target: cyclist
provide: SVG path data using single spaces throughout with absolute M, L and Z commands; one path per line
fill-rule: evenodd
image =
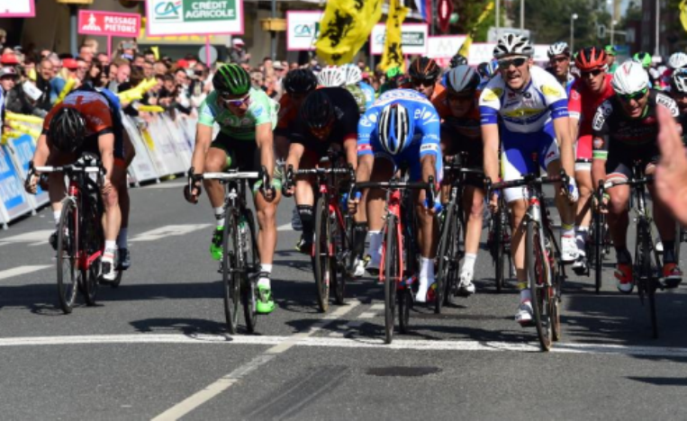
M 456 53 L 450 60 L 449 64 L 449 68 L 443 74 L 441 78 L 441 86 L 445 88 L 446 87 L 448 70 L 455 68 L 462 65 L 468 65 L 468 61 L 466 57 L 459 53 Z
M 679 110 L 679 115 L 678 120 L 681 126 L 683 140 L 687 134 L 687 69 L 679 69 L 674 71 L 670 79 L 670 95 L 677 105 Z
M 506 34 L 498 40 L 493 54 L 499 63 L 500 74 L 490 81 L 480 96 L 481 129 L 484 148 L 484 174 L 492 180 L 499 180 L 499 137 L 502 142 L 502 164 L 504 180 L 520 179 L 524 174 L 536 172 L 539 166 L 545 167 L 549 174 L 558 175 L 563 167 L 568 175 L 573 173 L 574 155 L 569 123 L 567 99 L 565 91 L 551 74 L 533 64 L 533 48 L 527 37 L 513 34 Z M 514 320 L 524 325 L 532 321 L 532 310 L 530 293 L 526 283 L 523 219 L 528 206 L 523 189 L 505 189 L 504 194 L 513 214 L 512 225 L 512 247 L 521 301 Z M 574 235 L 574 211 L 569 202 L 577 200 L 576 182 L 571 178 L 569 186 L 565 186 L 568 198 L 563 194 L 557 194 L 556 203 L 561 216 L 563 232 L 561 240 L 562 261 L 567 262 L 575 261 L 577 253 Z M 496 209 L 498 202 L 496 192 L 490 199 L 490 208 Z M 539 161 L 535 163 L 531 157 L 535 154 Z
M 396 89 L 383 94 L 365 114 L 360 120 L 358 127 L 358 165 L 355 178 L 358 182 L 375 181 L 388 181 L 402 164 L 409 164 L 409 181 L 428 181 L 430 175 L 439 184 L 443 175 L 443 165 L 440 147 L 440 120 L 433 106 L 423 94 L 409 89 Z M 434 215 L 434 209 L 425 208 L 425 192 L 415 194 L 416 212 L 419 228 L 419 246 L 421 257 L 419 280 L 419 287 L 416 297 L 417 302 L 426 302 L 429 288 L 435 282 L 434 271 L 434 259 L 436 252 L 438 227 Z M 367 206 L 358 206 L 359 199 L 349 199 L 351 212 L 358 211 L 355 218 L 356 222 L 368 221 L 370 240 L 368 272 L 374 273 L 379 270 L 381 256 L 382 234 L 385 194 L 380 190 L 370 190 L 363 195 L 362 200 Z
M 632 60 L 640 64 L 647 73 L 650 81 L 649 88 L 661 89 L 660 80 L 660 74 L 656 69 L 652 67 L 652 57 L 649 53 L 645 52 L 639 52 L 634 55 Z
M 362 81 L 362 72 L 358 66 L 354 64 L 346 64 L 341 67 L 344 74 L 346 88 L 356 97 L 358 88 L 364 94 L 364 107 L 359 110 L 363 113 L 367 108 L 371 106 L 375 99 L 375 92 L 373 87 Z
M 255 171 L 264 165 L 271 180 L 271 189 L 258 181 L 253 187 L 254 201 L 260 228 L 258 243 L 261 264 L 258 282 L 259 300 L 256 307 L 259 313 L 271 313 L 274 308 L 270 281 L 274 251 L 277 239 L 276 224 L 276 211 L 280 198 L 281 181 L 273 177 L 274 166 L 273 129 L 277 121 L 278 105 L 261 90 L 252 89 L 249 74 L 241 67 L 234 64 L 225 64 L 218 68 L 212 81 L 215 90 L 209 94 L 201 106 L 191 167 L 195 174 L 206 172 L 220 172 L 231 166 L 243 171 Z M 210 248 L 211 257 L 218 261 L 222 259 L 222 238 L 224 227 L 224 191 L 218 180 L 205 180 L 204 184 L 214 211 L 216 227 L 213 233 Z M 187 185 L 183 191 L 187 201 L 197 203 L 200 192 L 200 183 L 196 182 L 190 190 Z M 220 125 L 220 132 L 212 140 L 214 122 Z
M 565 88 L 566 93 L 570 94 L 570 89 L 575 79 L 575 78 L 570 72 L 571 53 L 567 43 L 563 42 L 557 42 L 550 46 L 547 52 L 549 59 L 549 67 L 547 70 L 556 77 L 557 81 Z
M 576 153 L 575 176 L 579 189 L 580 197 L 577 204 L 576 227 L 576 237 L 578 252 L 578 256 L 573 266 L 573 270 L 580 271 L 586 268 L 585 244 L 587 240 L 591 218 L 591 199 L 594 189 L 591 176 L 592 146 L 592 120 L 599 106 L 607 99 L 614 95 L 613 88 L 611 84 L 612 76 L 606 72 L 607 64 L 607 59 L 605 51 L 596 47 L 590 47 L 579 50 L 575 63 L 581 74 L 579 79 L 575 81 L 571 89 L 568 106 L 570 115 L 571 131 L 576 142 Z
M 433 103 L 442 121 L 441 128 L 441 146 L 443 155 L 448 156 L 460 153 L 466 154 L 467 161 L 461 161 L 464 166 L 472 168 L 483 168 L 483 155 L 480 126 L 479 99 L 479 87 L 481 80 L 476 70 L 466 65 L 460 65 L 447 72 L 446 90 L 435 99 Z M 469 176 L 464 190 L 463 205 L 466 214 L 467 226 L 465 234 L 465 253 L 460 273 L 459 292 L 463 295 L 470 295 L 475 293 L 475 287 L 472 281 L 475 263 L 479 247 L 482 228 L 485 195 L 482 178 Z
M 122 211 L 120 207 L 120 197 L 126 189 L 126 157 L 124 151 L 124 139 L 121 132 L 121 127 L 117 127 L 113 113 L 118 111 L 113 109 L 105 96 L 93 90 L 77 90 L 67 95 L 61 103 L 52 108 L 44 120 L 42 133 L 39 137 L 33 159 L 34 165 L 38 167 L 48 164 L 57 166 L 72 164 L 84 153 L 90 153 L 99 157 L 106 172 L 101 190 L 105 209 L 104 227 L 105 245 L 101 265 L 101 275 L 106 280 L 112 281 L 116 279 L 117 239 L 121 227 Z M 59 224 L 62 209 L 61 201 L 64 196 L 64 182 L 62 174 L 55 173 L 49 175 L 49 194 L 56 224 Z M 26 188 L 29 193 L 35 194 L 39 173 L 27 179 Z M 57 235 L 53 234 L 50 240 L 52 246 L 56 249 Z
M 292 166 L 294 170 L 315 168 L 321 159 L 328 156 L 329 152 L 341 152 L 348 163 L 355 167 L 357 163 L 357 127 L 360 116 L 357 103 L 351 94 L 343 87 L 319 89 L 308 96 L 300 110 L 299 116 L 291 127 L 291 143 L 286 163 L 287 167 Z M 297 250 L 307 254 L 311 254 L 314 235 L 314 196 L 315 180 L 308 177 L 297 179 L 296 185 L 289 189 L 288 194 L 295 194 L 296 207 L 302 224 L 303 234 L 297 246 Z
M 661 82 L 663 86 L 667 88 L 671 86 L 671 77 L 674 72 L 683 68 L 687 66 L 687 54 L 680 52 L 676 52 L 669 57 L 667 69 L 661 74 Z
M 601 180 L 626 180 L 632 176 L 631 168 L 638 159 L 646 167 L 645 174 L 653 174 L 659 155 L 657 139 L 659 129 L 656 114 L 657 107 L 662 106 L 669 109 L 673 117 L 677 117 L 679 113 L 676 103 L 668 96 L 650 88 L 648 75 L 641 65 L 633 61 L 627 61 L 621 65 L 613 76 L 612 85 L 616 95 L 605 101 L 597 111 L 593 120 L 593 166 L 592 173 L 595 186 Z M 603 201 L 608 213 L 608 224 L 616 251 L 617 263 L 615 275 L 617 279 L 617 288 L 624 293 L 630 293 L 634 285 L 633 278 L 632 257 L 627 249 L 626 238 L 629 221 L 627 207 L 630 194 L 630 186 L 615 186 L 607 191 L 609 195 Z M 670 211 L 658 197 L 654 195 L 654 186 L 649 184 L 649 191 L 653 198 L 653 216 L 663 243 L 663 261 L 662 276 L 667 287 L 672 288 L 677 286 L 681 281 L 682 274 L 677 264 L 677 257 L 674 252 L 676 223 Z
M 422 94 L 431 101 L 435 99 L 444 89 L 438 81 L 441 71 L 441 69 L 433 59 L 426 57 L 419 57 L 410 64 L 409 71 L 410 81 L 413 88 Z
M 613 74 L 616 70 L 618 66 L 618 65 L 615 61 L 616 54 L 616 50 L 615 46 L 611 45 L 606 45 L 604 49 L 606 53 L 608 70 L 608 73 Z

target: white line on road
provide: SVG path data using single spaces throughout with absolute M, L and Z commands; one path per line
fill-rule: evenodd
M 293 231 L 292 224 L 290 223 L 286 223 L 288 224 L 284 224 L 277 227 L 277 231 Z
M 0 243 L 44 243 L 48 241 L 49 236 L 55 231 L 51 229 L 45 230 L 38 230 L 16 235 L 10 237 L 0 238 Z
M 208 227 L 212 224 L 186 224 L 182 225 L 169 225 L 161 227 L 139 234 L 134 238 L 129 240 L 130 243 L 137 242 L 142 242 L 155 241 L 172 236 L 182 236 Z
M 371 319 L 376 317 L 377 313 L 375 312 L 363 312 L 357 317 L 360 319 Z
M 22 275 L 38 271 L 53 266 L 51 265 L 26 265 L 24 266 L 20 266 L 13 268 L 0 271 L 0 280 Z
M 188 183 L 186 181 L 178 182 L 174 181 L 176 182 L 168 182 L 152 184 L 147 186 L 142 187 L 145 189 L 165 189 L 180 188 L 180 189 Z
M 256 357 L 252 360 L 219 379 L 200 391 L 167 410 L 153 419 L 153 421 L 172 420 L 177 420 L 226 390 L 238 382 L 241 378 L 277 357 L 277 355 L 286 351 L 320 330 L 324 327 L 347 313 L 360 304 L 360 301 L 349 301 L 347 305 L 340 307 L 335 311 L 328 314 L 317 322 L 308 330 L 286 338 Z M 246 338 L 238 336 L 231 339 Z

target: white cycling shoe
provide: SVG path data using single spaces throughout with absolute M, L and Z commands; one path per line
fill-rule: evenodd
M 470 272 L 466 272 L 461 274 L 460 279 L 460 283 L 458 287 L 458 295 L 465 297 L 472 295 L 476 292 L 476 288 L 472 281 L 473 274 Z
M 528 325 L 532 322 L 533 314 L 533 309 L 530 301 L 521 302 L 516 313 L 515 317 L 515 321 L 519 323 L 522 327 Z
M 364 276 L 365 275 L 366 267 L 365 260 L 363 259 L 356 258 L 354 261 L 353 266 L 350 271 L 351 275 L 355 278 L 360 278 Z
M 574 262 L 577 258 L 579 251 L 577 247 L 576 239 L 573 237 L 561 237 L 561 258 L 564 263 L 570 263 Z
M 430 288 L 435 282 L 435 279 L 425 279 L 424 282 L 420 279 L 418 281 L 419 283 L 418 290 L 415 298 L 417 302 L 422 303 L 427 303 L 427 295 Z

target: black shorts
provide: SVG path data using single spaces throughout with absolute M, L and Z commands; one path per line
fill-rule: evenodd
M 607 179 L 614 178 L 623 178 L 628 179 L 632 178 L 632 169 L 635 162 L 639 162 L 644 169 L 648 164 L 657 163 L 660 157 L 660 152 L 656 143 L 650 143 L 641 146 L 631 147 L 621 143 L 610 143 L 606 162 L 605 166 L 607 175 Z
M 260 162 L 257 145 L 254 140 L 239 140 L 228 135 L 220 131 L 217 136 L 211 144 L 211 148 L 217 148 L 223 150 L 231 160 L 231 169 L 235 168 L 241 171 L 259 171 L 261 167 Z
M 463 153 L 462 161 L 463 167 L 483 170 L 483 145 L 481 141 L 467 138 L 459 133 L 451 124 L 445 123 L 441 125 L 441 140 L 444 150 L 443 155 L 447 157 Z M 481 188 L 484 187 L 483 177 L 473 174 L 466 175 L 466 184 Z M 445 173 L 445 180 L 450 179 L 450 173 Z

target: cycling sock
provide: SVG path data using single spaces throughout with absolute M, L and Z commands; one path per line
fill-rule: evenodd
M 477 255 L 477 254 L 470 253 L 466 253 L 464 257 L 463 264 L 461 268 L 461 273 L 460 271 L 461 276 L 466 273 L 474 273 L 474 266 L 476 261 Z
M 374 262 L 378 263 L 381 259 L 381 255 L 382 235 L 381 231 L 369 231 L 370 237 L 369 254 Z
M 61 210 L 57 210 L 59 211 L 53 211 L 53 213 L 55 225 L 59 225 L 61 217 Z
M 531 293 L 529 289 L 525 288 L 520 291 L 520 301 L 521 303 L 529 301 L 531 301 Z
M 367 234 L 368 229 L 367 226 L 367 222 L 358 222 L 354 224 L 353 233 L 353 237 L 352 252 L 354 257 L 361 258 L 364 251 L 365 241 Z
M 421 257 L 420 260 L 420 275 L 419 277 L 420 281 L 428 282 L 431 278 L 432 281 L 434 278 L 434 260 L 429 258 Z
M 218 207 L 214 208 L 214 215 L 216 220 L 216 224 L 217 228 L 224 227 L 225 223 L 225 211 L 223 206 Z
M 561 225 L 562 229 L 562 235 L 563 237 L 567 237 L 574 238 L 575 236 L 575 232 L 574 225 L 570 224 L 566 224 L 562 223 Z
M 616 251 L 616 255 L 617 263 L 622 264 L 626 264 L 631 263 L 631 256 L 629 252 L 626 247 L 620 248 L 616 247 L 615 250 Z
M 663 241 L 663 259 L 664 263 L 676 263 L 675 253 L 675 241 Z
M 258 286 L 262 286 L 267 288 L 271 288 L 270 273 L 271 275 L 273 264 L 268 264 L 260 263 L 260 272 L 258 282 Z
M 115 241 L 111 241 L 107 240 L 109 241 L 105 241 L 105 245 L 104 249 L 105 253 L 106 253 L 110 252 L 114 254 L 114 253 L 117 249 L 117 242 Z
M 122 249 L 126 249 L 127 247 L 128 227 L 121 227 L 117 239 L 117 244 L 118 248 Z
M 269 275 L 271 274 L 273 266 L 272 264 L 267 264 L 261 263 L 260 267 L 260 271 L 261 273 L 265 273 Z
M 589 227 L 587 226 L 580 226 L 576 227 L 576 240 L 577 246 L 579 250 L 584 250 L 585 248 L 585 244 L 587 240 L 589 233 Z
M 312 242 L 314 237 L 314 225 L 313 210 L 313 206 L 309 205 L 297 205 L 298 212 L 301 222 L 302 226 L 303 238 L 308 242 Z

